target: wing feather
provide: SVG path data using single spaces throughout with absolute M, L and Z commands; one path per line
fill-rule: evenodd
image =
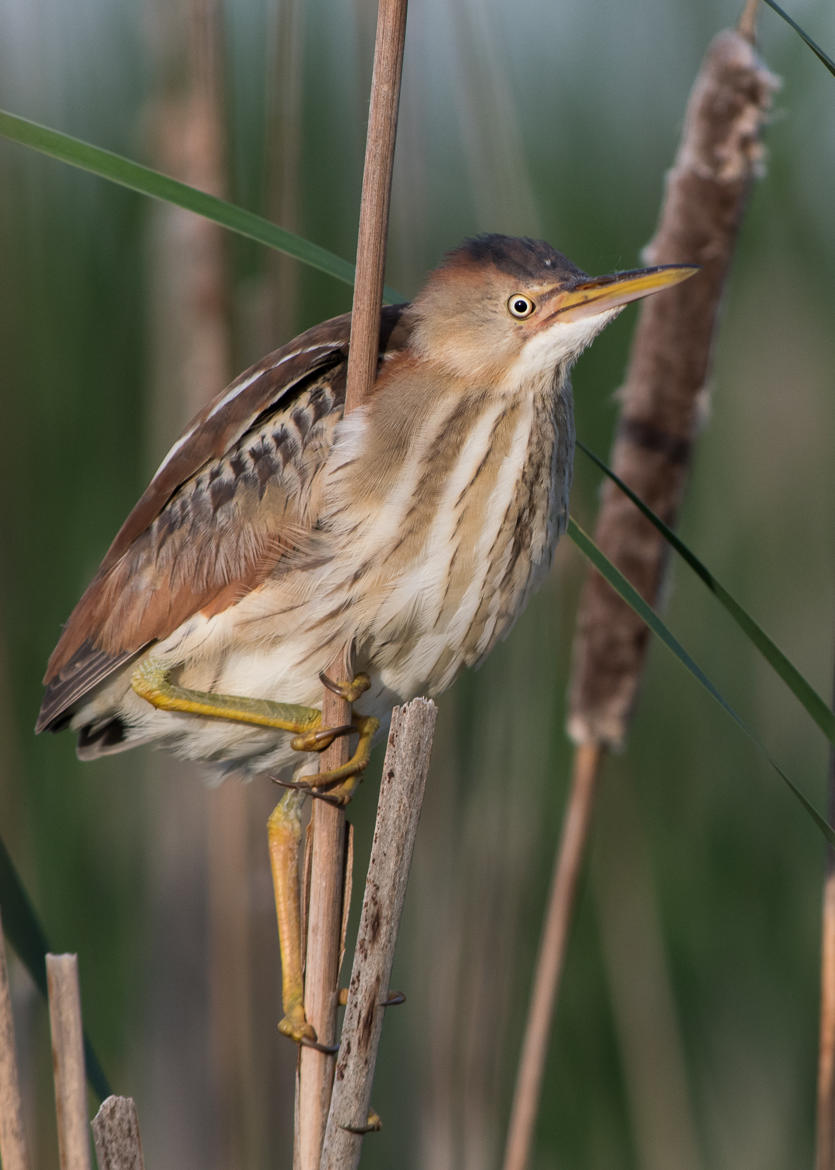
M 302 548 L 316 519 L 314 482 L 330 450 L 333 430 L 343 410 L 350 314 L 314 327 L 246 371 L 202 410 L 171 449 L 111 545 L 95 577 L 74 610 L 49 661 L 45 679 L 46 690 L 36 729 L 64 727 L 75 704 L 118 668 L 149 645 L 168 636 L 194 613 L 218 614 L 278 570 L 288 550 Z M 403 305 L 384 309 L 381 330 L 381 356 L 398 352 L 409 332 L 401 318 Z

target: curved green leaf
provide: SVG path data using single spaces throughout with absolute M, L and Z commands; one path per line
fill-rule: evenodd
M 325 249 L 274 224 L 267 219 L 119 155 L 0 109 L 0 135 L 52 157 L 140 193 L 194 212 L 243 236 L 294 257 L 311 267 L 353 286 L 355 269 L 352 264 Z M 400 299 L 395 291 L 385 288 L 384 295 L 390 302 Z
M 835 76 L 835 62 L 826 53 L 797 23 L 794 19 L 773 0 L 764 0 L 764 2 L 795 30 L 801 38 L 831 73 Z
M 720 602 L 749 640 L 785 683 L 830 741 L 835 744 L 835 713 L 759 625 L 713 575 L 687 546 L 612 469 L 581 441 L 577 440 L 577 446 L 632 502 L 690 567 Z
M 567 533 L 607 582 L 634 611 L 700 683 L 765 757 L 816 824 L 830 845 L 835 845 L 835 831 L 799 788 L 777 763 L 755 733 L 724 698 L 709 678 L 679 642 L 665 624 L 627 579 L 601 551 L 590 536 L 570 517 Z

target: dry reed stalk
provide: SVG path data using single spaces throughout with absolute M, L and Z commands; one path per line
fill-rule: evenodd
M 641 305 L 626 382 L 620 393 L 622 409 L 611 460 L 614 470 L 670 525 L 674 524 L 683 493 L 693 444 L 705 406 L 705 392 L 720 301 L 750 186 L 762 163 L 760 133 L 777 81 L 758 59 L 751 42 L 750 10 L 745 11 L 745 34 L 730 29 L 718 34 L 709 47 L 690 96 L 678 154 L 669 176 L 659 225 L 643 256 L 647 264 L 696 263 L 703 269 L 697 278 Z M 623 745 L 642 674 L 649 630 L 595 571 L 587 579 L 580 603 L 569 706 L 569 733 L 577 745 L 572 791 L 586 792 L 578 782 L 594 754 L 598 771 L 608 748 Z M 531 1035 L 553 1011 L 542 1011 L 541 1002 L 556 992 L 565 949 L 565 934 L 552 930 L 552 920 L 572 917 L 573 904 L 554 905 L 564 897 L 573 899 L 573 885 L 554 883 L 546 916 L 546 943 L 553 938 L 555 953 L 542 949 L 534 981 L 531 1010 L 528 1018 L 504 1165 L 505 1170 L 522 1170 L 527 1165 L 541 1086 L 543 1039 Z M 606 483 L 595 538 L 597 544 L 652 604 L 660 596 L 667 549 L 661 536 L 613 484 Z M 575 816 L 569 802 L 567 821 Z
M 23 1110 L 17 1062 L 10 989 L 5 954 L 5 946 L 2 921 L 0 917 L 0 1162 L 5 1170 L 28 1170 L 29 1164 L 23 1120 Z
M 77 955 L 72 954 L 46 956 L 46 965 L 53 1060 L 60 1170 L 90 1170 L 91 1165 L 86 1103 L 86 1082 Z
M 821 967 L 820 983 L 821 987 L 817 1097 L 817 1129 L 816 1170 L 835 1170 L 835 850 L 830 844 L 827 849 L 822 911 Z M 829 755 L 829 821 L 831 825 L 835 819 L 835 747 L 831 747 Z M 835 708 L 835 682 L 833 688 L 833 708 Z
M 144 1163 L 137 1111 L 133 1098 L 111 1096 L 106 1099 L 91 1122 L 99 1170 L 144 1170 Z
M 573 775 L 559 844 L 556 854 L 549 898 L 519 1064 L 503 1165 L 505 1170 L 524 1170 L 528 1160 L 532 1135 L 539 1103 L 541 1084 L 556 999 L 576 893 L 587 841 L 600 769 L 601 749 L 595 744 L 579 745 L 575 754 Z
M 378 809 L 339 1054 L 320 1170 L 354 1170 L 358 1166 L 369 1112 L 372 1081 L 389 989 L 389 981 L 428 770 L 437 710 L 433 701 L 417 699 L 394 710 L 382 774 Z
M 346 390 L 345 413 L 356 408 L 367 397 L 376 373 L 388 215 L 405 35 L 407 0 L 379 0 L 377 27 L 357 250 L 357 265 Z M 338 973 L 345 877 L 345 812 L 315 799 L 311 816 L 312 835 L 311 880 L 305 970 L 305 1012 L 321 1043 L 332 1044 L 335 1036 Z M 334 1057 L 308 1047 L 302 1047 L 299 1060 L 297 1170 L 315 1170 L 319 1163 L 333 1079 Z M 330 725 L 350 722 L 350 706 L 324 689 L 323 724 Z M 348 743 L 342 736 L 323 755 L 323 768 L 337 766 L 347 759 Z M 329 668 L 332 678 L 350 678 L 348 648 Z

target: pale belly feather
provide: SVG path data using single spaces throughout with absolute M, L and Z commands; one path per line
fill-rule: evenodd
M 157 661 L 172 666 L 174 680 L 187 688 L 320 707 L 322 690 L 318 675 L 347 641 L 354 641 L 355 669 L 369 671 L 373 686 L 357 703 L 359 712 L 376 716 L 386 728 L 392 705 L 418 694 L 435 694 L 447 688 L 463 667 L 476 664 L 511 627 L 535 584 L 548 568 L 555 543 L 566 524 L 574 432 L 569 395 L 548 395 L 485 412 L 454 456 L 441 483 L 422 496 L 425 516 L 401 483 L 392 487 L 373 523 L 363 523 L 346 474 L 340 498 L 338 466 L 335 473 L 336 500 L 325 535 L 328 554 L 314 570 L 307 565 L 266 584 L 211 619 L 197 615 L 147 652 Z M 154 741 L 184 756 L 213 765 L 217 772 L 286 772 L 316 765 L 316 757 L 302 757 L 290 747 L 290 735 L 236 723 L 155 710 L 129 688 L 135 661 L 109 680 L 78 715 L 84 719 L 115 706 L 130 726 L 132 741 Z

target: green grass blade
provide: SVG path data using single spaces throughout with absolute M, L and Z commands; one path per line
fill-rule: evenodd
M 835 63 L 817 43 L 798 25 L 794 19 L 773 0 L 764 0 L 764 2 L 795 30 L 801 38 L 831 73 L 835 76 Z
M 59 160 L 137 192 L 196 213 L 245 237 L 284 253 L 349 285 L 353 285 L 355 268 L 352 264 L 325 249 L 274 224 L 267 219 L 119 155 L 0 109 L 0 135 Z M 383 293 L 387 300 L 394 302 L 400 299 L 394 290 L 386 288 Z
M 620 571 L 605 556 L 586 532 L 570 517 L 567 533 L 608 583 L 708 692 L 765 757 L 809 815 L 830 844 L 835 846 L 835 831 L 774 759 L 759 738 L 721 694 L 709 678 L 679 642 L 665 624 Z
M 577 445 L 590 460 L 611 479 L 663 536 L 715 596 L 750 641 L 788 687 L 831 742 L 835 744 L 835 714 L 827 704 L 760 626 L 722 585 L 679 537 L 629 487 L 625 482 L 592 451 L 578 440 Z
M 0 837 L 0 906 L 2 910 L 4 932 L 44 998 L 47 999 L 47 983 L 45 967 L 45 956 L 51 949 L 29 898 L 2 839 Z M 84 1036 L 84 1051 L 87 1080 L 100 1101 L 112 1094 L 107 1079 L 85 1031 Z

